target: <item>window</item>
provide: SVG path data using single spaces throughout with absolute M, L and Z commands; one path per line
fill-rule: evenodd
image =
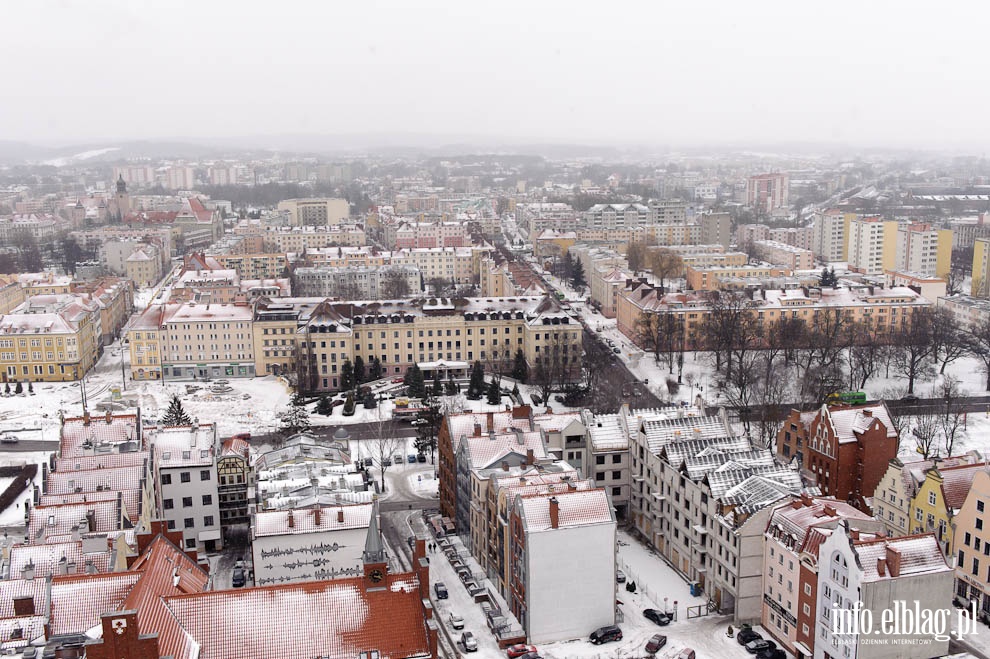
M 167 510 L 173 509 L 174 505 L 173 499 L 166 499 L 164 500 L 163 501 L 163 508 Z
M 162 474 L 161 477 L 161 481 L 162 485 L 170 485 L 172 481 L 171 478 L 171 474 Z
M 181 472 L 180 477 L 180 481 L 183 483 L 188 483 L 191 481 L 190 472 Z
M 176 524 L 174 520 L 168 520 L 167 525 L 169 530 L 175 530 L 176 528 Z
M 802 608 L 803 614 L 806 616 L 810 615 L 810 606 L 806 603 L 805 603 Z
M 930 505 L 935 505 L 936 503 L 936 495 L 934 491 L 930 491 L 929 493 L 928 500 Z
M 604 465 L 605 463 L 605 456 L 601 455 L 597 455 L 599 456 L 596 456 L 596 464 L 599 465 Z
M 812 593 L 812 588 L 809 582 L 804 585 L 804 590 L 805 594 L 810 596 Z
M 190 539 L 185 539 L 185 545 L 187 549 L 194 549 L 196 545 L 196 540 L 192 538 L 188 538 Z
M 182 503 L 183 507 L 192 507 L 192 497 L 183 497 L 182 499 Z
M 207 481 L 211 479 L 211 474 L 210 470 L 201 470 L 200 473 L 200 477 L 201 481 Z
M 193 528 L 194 526 L 194 518 L 184 518 L 184 528 Z
M 983 511 L 984 513 L 984 502 L 982 501 L 977 501 L 977 511 L 982 513 Z
M 971 545 L 971 534 L 967 531 L 964 536 L 964 543 L 967 547 Z
M 978 531 L 983 529 L 983 521 L 980 517 L 975 520 L 975 527 Z
M 202 496 L 202 505 L 207 506 L 212 505 L 212 495 L 207 494 Z
M 621 487 L 617 486 L 612 488 L 612 495 L 615 496 L 620 496 L 621 494 Z
M 204 516 L 204 525 L 207 526 L 213 526 L 214 524 L 214 516 L 210 515 L 206 515 L 208 516 Z
M 979 559 L 973 557 L 972 562 L 972 569 L 971 571 L 974 576 L 979 576 Z

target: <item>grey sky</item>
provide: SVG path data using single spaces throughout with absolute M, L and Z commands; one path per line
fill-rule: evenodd
M 0 78 L 0 140 L 93 142 L 103 139 L 253 136 L 294 133 L 404 133 L 485 136 L 579 142 L 771 142 L 790 141 L 982 147 L 988 143 L 988 4 L 975 1 L 933 2 L 668 1 L 553 2 L 505 0 L 481 3 L 470 0 L 371 2 L 365 0 L 265 1 L 174 0 L 159 2 L 88 0 L 5 0 L 3 8 L 3 74 Z

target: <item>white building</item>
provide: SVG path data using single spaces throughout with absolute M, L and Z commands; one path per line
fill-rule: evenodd
M 252 528 L 252 554 L 257 586 L 330 579 L 339 577 L 358 576 L 362 574 L 362 556 L 373 511 L 373 503 L 258 512 L 254 517 Z
M 516 497 L 511 528 L 521 530 L 521 536 L 512 535 L 512 555 L 518 556 L 510 588 L 510 609 L 523 625 L 530 643 L 544 643 L 584 637 L 596 628 L 614 623 L 616 590 L 615 573 L 616 520 L 606 492 L 602 489 L 580 490 L 547 496 Z
M 220 550 L 222 544 L 216 462 L 219 447 L 216 424 L 200 424 L 194 421 L 192 425 L 171 427 L 153 426 L 145 428 L 145 438 L 153 450 L 155 478 L 158 485 L 158 511 L 161 518 L 166 520 L 168 529 L 183 532 L 183 549 L 210 552 Z
M 875 631 L 885 618 L 905 620 L 905 615 L 898 616 L 895 607 L 901 602 L 913 612 L 916 604 L 926 611 L 946 610 L 951 613 L 953 571 L 946 563 L 937 540 L 932 534 L 893 538 L 856 540 L 847 521 L 821 543 L 819 554 L 816 627 L 814 659 L 923 659 L 945 655 L 948 650 L 948 636 L 942 641 L 934 639 L 931 632 L 917 633 L 885 634 L 890 643 L 881 643 L 877 635 L 849 624 L 854 605 L 860 602 L 862 611 L 869 611 Z M 903 631 L 920 631 L 917 624 L 912 629 Z M 836 616 L 842 616 L 842 621 L 835 621 Z
M 854 215 L 844 213 L 835 209 L 824 211 L 818 211 L 814 214 L 811 241 L 811 249 L 818 258 L 825 262 L 845 261 L 846 257 L 846 228 L 848 223 Z

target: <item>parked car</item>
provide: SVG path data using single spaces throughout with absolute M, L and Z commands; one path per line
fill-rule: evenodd
M 416 459 L 418 463 L 425 463 L 427 460 L 425 454 L 421 453 L 417 454 Z
M 677 659 L 696 659 L 696 654 L 694 650 L 690 648 L 685 648 L 678 654 Z
M 667 640 L 666 636 L 659 634 L 655 634 L 650 638 L 645 647 L 645 650 L 649 653 L 653 654 L 657 652 L 666 645 Z
M 615 577 L 617 583 L 621 584 L 626 582 L 627 578 L 623 571 L 619 569 L 616 569 Z
M 477 641 L 472 632 L 467 631 L 462 633 L 461 642 L 466 652 L 476 652 L 478 649 Z
M 761 651 L 756 655 L 756 659 L 787 659 L 786 652 L 780 649 L 769 649 Z
M 246 586 L 246 575 L 245 570 L 241 567 L 234 569 L 232 576 L 232 586 L 235 588 L 240 588 Z
M 536 653 L 538 649 L 534 646 L 525 644 L 518 644 L 510 646 L 506 650 L 506 654 L 509 659 L 517 659 L 531 653 Z
M 434 585 L 434 589 L 437 599 L 447 599 L 449 594 L 447 588 L 443 582 L 436 582 Z
M 592 644 L 597 645 L 604 643 L 618 641 L 622 640 L 623 636 L 621 629 L 615 625 L 607 625 L 596 630 L 590 635 L 589 639 Z
M 913 394 L 908 394 L 901 397 L 900 400 L 901 402 L 912 403 L 916 403 L 919 401 L 919 397 Z
M 415 418 L 411 421 L 411 425 L 416 426 L 424 425 L 430 422 L 426 419 L 422 418 Z
M 15 444 L 19 442 L 18 437 L 12 434 L 6 433 L 0 436 L 0 443 L 5 444 Z
M 403 377 L 396 377 L 391 380 L 392 385 L 393 384 L 401 384 L 405 381 Z
M 656 609 L 645 609 L 643 612 L 644 616 L 649 620 L 660 626 L 667 626 L 672 620 L 672 615 Z
M 761 639 L 755 639 L 745 644 L 745 649 L 751 654 L 755 654 L 762 651 L 776 649 L 776 645 L 775 642 L 765 639 L 759 638 Z
M 518 658 L 521 659 L 542 659 L 542 657 L 537 653 L 539 652 L 531 652 L 526 654 Z
M 416 462 L 416 455 L 414 454 L 409 454 L 407 457 L 407 462 L 410 464 L 415 464 Z
M 452 628 L 456 630 L 460 630 L 464 628 L 464 621 L 463 617 L 451 611 L 449 615 L 449 620 Z
M 746 628 L 739 631 L 736 636 L 736 639 L 739 644 L 744 646 L 751 641 L 758 639 L 762 639 L 761 635 L 750 628 Z
M 621 354 L 621 349 L 618 347 L 613 347 L 612 349 L 613 353 L 617 354 Z

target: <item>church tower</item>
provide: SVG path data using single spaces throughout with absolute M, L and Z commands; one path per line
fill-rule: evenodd
M 116 184 L 116 194 L 115 198 L 116 206 L 116 212 L 120 214 L 121 217 L 128 215 L 130 211 L 130 203 L 126 188 L 126 183 L 120 174 Z
M 378 522 L 379 512 L 379 505 L 377 497 L 374 501 L 372 513 L 368 529 L 365 548 L 362 557 L 365 577 L 375 584 L 382 582 L 387 572 L 387 558 Z

